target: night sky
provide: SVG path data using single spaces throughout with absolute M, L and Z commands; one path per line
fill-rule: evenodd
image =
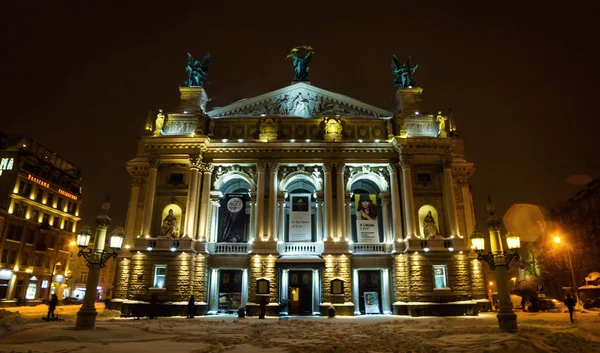
M 212 100 L 209 109 L 287 86 L 293 78 L 291 62 L 284 58 L 291 47 L 306 44 L 315 48 L 309 77 L 313 85 L 391 110 L 394 88 L 390 65 L 391 54 L 420 64 L 414 78 L 424 90 L 422 112 L 453 109 L 461 136 L 465 138 L 467 159 L 478 164 L 472 183 L 478 220 L 484 220 L 487 195 L 491 192 L 500 215 L 514 202 L 536 203 L 551 208 L 574 195 L 580 187 L 567 184 L 566 178 L 577 173 L 600 178 L 596 137 L 600 130 L 597 103 L 599 73 L 597 8 L 574 7 L 576 1 L 553 7 L 550 2 L 526 1 L 481 2 L 459 5 L 452 2 L 394 1 L 394 6 L 372 2 L 330 4 L 326 2 L 264 2 L 198 1 L 189 6 L 170 0 L 169 8 L 126 5 L 63 4 L 59 2 L 18 1 L 19 5 L 3 4 L 0 13 L 2 105 L 1 132 L 28 135 L 83 169 L 84 180 L 83 221 L 92 223 L 107 192 L 111 196 L 113 224 L 125 222 L 130 180 L 124 164 L 135 156 L 137 137 L 142 132 L 148 108 L 170 110 L 178 104 L 178 86 L 185 81 L 186 51 L 200 59 L 207 50 L 212 54 L 207 91 Z

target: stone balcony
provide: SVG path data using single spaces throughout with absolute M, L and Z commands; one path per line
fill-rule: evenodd
M 321 255 L 324 247 L 322 242 L 282 242 L 277 244 L 277 248 L 278 252 L 282 255 Z
M 214 254 L 232 254 L 247 255 L 251 251 L 252 247 L 252 243 L 208 243 L 207 246 L 208 252 Z
M 367 254 L 390 254 L 393 249 L 393 245 L 384 243 L 354 243 L 350 245 L 350 249 L 354 255 Z

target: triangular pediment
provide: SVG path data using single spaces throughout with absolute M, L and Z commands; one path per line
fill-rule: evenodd
M 224 107 L 215 108 L 207 113 L 211 117 L 236 117 L 270 115 L 288 116 L 308 118 L 334 115 L 370 117 L 391 117 L 392 112 L 367 104 L 347 96 L 322 89 L 309 84 L 300 82 L 253 98 L 241 100 Z

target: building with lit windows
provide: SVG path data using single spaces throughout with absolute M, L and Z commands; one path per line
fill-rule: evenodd
M 35 302 L 49 297 L 51 293 L 56 293 L 60 300 L 75 289 L 68 286 L 73 273 L 79 274 L 83 271 L 78 264 L 74 245 L 76 224 L 80 220 L 79 212 L 82 201 L 81 189 L 82 185 L 81 170 L 71 163 L 35 141 L 25 136 L 14 136 L 0 135 L 0 306 L 27 301 Z
M 169 314 L 179 313 L 193 294 L 200 314 L 230 312 L 244 306 L 249 315 L 257 315 L 262 297 L 268 301 L 267 315 L 322 315 L 333 305 L 338 315 L 385 314 L 412 315 L 472 315 L 489 306 L 481 264 L 470 250 L 469 238 L 475 223 L 469 180 L 476 167 L 465 159 L 464 143 L 448 115 L 419 113 L 422 87 L 397 88 L 393 107 L 382 109 L 303 81 L 248 99 L 241 100 L 226 106 L 207 109 L 207 92 L 204 87 L 190 86 L 180 87 L 180 106 L 149 119 L 134 158 L 126 164 L 132 178 L 123 249 L 118 260 L 113 305 L 127 315 L 154 296 L 163 305 L 161 312 Z

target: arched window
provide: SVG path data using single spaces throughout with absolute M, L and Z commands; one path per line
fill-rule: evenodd
M 317 212 L 315 195 L 317 190 L 311 179 L 302 175 L 299 175 L 286 183 L 286 187 L 284 237 L 284 242 L 314 242 L 318 241 L 317 236 Z
M 425 205 L 420 208 L 418 212 L 419 222 L 419 227 L 422 238 L 427 239 L 431 239 L 440 234 L 439 231 L 439 223 L 438 212 L 433 206 L 429 205 Z
M 352 241 L 359 243 L 375 243 L 384 242 L 385 237 L 383 223 L 382 203 L 379 195 L 381 191 L 378 186 L 374 181 L 365 178 L 354 181 L 350 188 L 353 193 L 351 200 L 351 213 Z
M 223 196 L 220 200 L 220 205 L 218 213 L 218 225 L 216 237 L 216 242 L 244 243 L 248 242 L 250 222 L 250 197 L 249 193 L 251 189 L 250 183 L 242 177 L 233 177 L 220 186 L 220 190 Z
M 181 234 L 182 207 L 177 204 L 171 203 L 164 207 L 162 212 L 161 225 L 161 236 L 166 236 L 178 238 Z

